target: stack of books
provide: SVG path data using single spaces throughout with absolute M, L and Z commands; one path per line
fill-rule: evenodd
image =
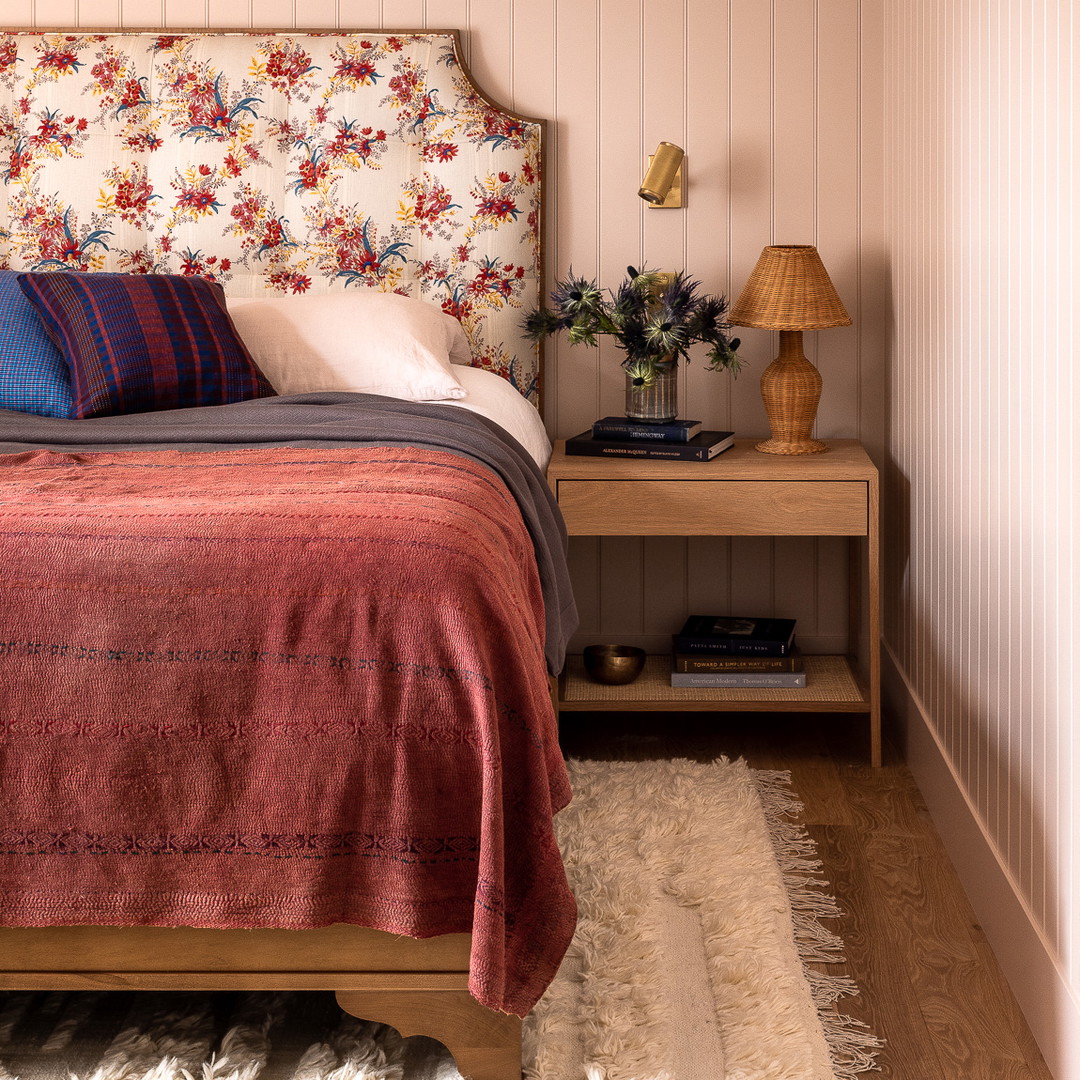
M 673 635 L 673 666 L 671 681 L 673 687 L 734 688 L 801 688 L 806 686 L 806 676 L 802 659 L 794 643 L 795 621 L 787 619 L 727 616 L 691 615 L 677 635 Z
M 604 417 L 594 423 L 591 430 L 567 439 L 565 452 L 569 455 L 617 456 L 684 460 L 710 460 L 734 444 L 734 432 L 702 430 L 701 420 L 676 420 L 665 423 L 648 423 L 631 420 L 624 417 Z

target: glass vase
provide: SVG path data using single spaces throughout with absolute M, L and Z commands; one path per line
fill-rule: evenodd
M 627 419 L 645 423 L 663 423 L 673 421 L 677 416 L 677 377 L 678 367 L 674 361 L 657 364 L 657 376 L 650 385 L 637 385 L 630 375 L 626 375 L 626 389 L 625 410 Z

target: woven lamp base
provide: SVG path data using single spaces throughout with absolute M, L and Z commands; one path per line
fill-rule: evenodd
M 755 450 L 764 453 L 782 455 L 801 455 L 821 453 L 829 450 L 829 446 L 821 441 L 810 439 L 791 441 L 770 438 L 755 445 Z
M 810 437 L 822 388 L 821 375 L 802 353 L 801 331 L 780 331 L 780 354 L 766 369 L 761 378 L 761 390 L 772 437 L 756 446 L 759 452 L 781 455 L 804 455 L 825 452 L 830 448 L 824 443 Z

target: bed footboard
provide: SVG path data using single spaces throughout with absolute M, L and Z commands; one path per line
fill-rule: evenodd
M 515 1016 L 494 1012 L 478 1004 L 465 990 L 405 989 L 376 991 L 337 991 L 336 998 L 342 1009 L 355 1016 L 388 1024 L 403 1036 L 426 1035 L 435 1038 L 450 1050 L 461 1073 L 470 1080 L 521 1080 L 521 1020 Z
M 458 934 L 418 940 L 342 924 L 307 930 L 218 930 L 147 927 L 98 927 L 0 928 L 0 990 L 334 990 L 341 1007 L 354 1016 L 392 1026 L 403 1036 L 421 1034 L 437 1039 L 451 1051 L 462 1074 L 471 1080 L 520 1080 L 520 1019 L 479 1006 L 467 991 L 471 935 Z

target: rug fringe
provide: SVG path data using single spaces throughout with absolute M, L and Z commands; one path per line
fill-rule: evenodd
M 803 804 L 791 787 L 791 771 L 750 769 L 755 783 L 791 905 L 796 944 L 829 1051 L 836 1080 L 856 1080 L 861 1073 L 878 1069 L 877 1052 L 884 1044 L 862 1021 L 838 1012 L 834 1007 L 841 998 L 858 995 L 858 988 L 851 978 L 824 973 L 809 966 L 815 963 L 844 963 L 843 939 L 822 924 L 821 919 L 838 917 L 843 913 L 834 897 L 825 892 L 828 883 L 820 876 L 822 868 L 815 843 L 804 827 L 795 820 L 803 811 Z

